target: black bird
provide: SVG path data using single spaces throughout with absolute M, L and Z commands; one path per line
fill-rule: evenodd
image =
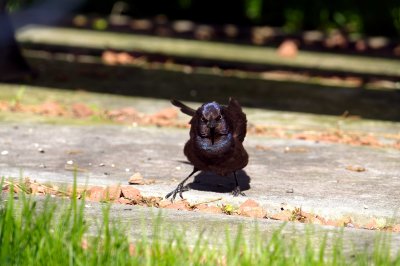
M 228 106 L 222 106 L 215 102 L 204 103 L 197 111 L 176 100 L 171 100 L 172 104 L 180 108 L 182 112 L 192 117 L 190 121 L 191 126 L 190 133 L 190 138 L 185 145 L 184 149 L 184 153 L 194 167 L 190 175 L 183 180 L 175 189 L 166 195 L 166 199 L 172 196 L 173 201 L 178 193 L 182 199 L 182 192 L 189 190 L 188 186 L 183 185 L 192 175 L 198 171 L 210 171 L 222 176 L 226 176 L 232 173 L 234 174 L 236 185 L 232 193 L 234 196 L 245 195 L 240 189 L 236 175 L 236 171 L 245 167 L 248 162 L 248 155 L 244 148 L 242 143 L 245 137 L 247 121 L 246 116 L 243 112 L 240 105 L 237 100 L 230 98 Z

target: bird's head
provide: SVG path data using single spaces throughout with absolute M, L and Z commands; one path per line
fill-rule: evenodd
M 218 135 L 225 135 L 227 130 L 226 122 L 223 114 L 222 107 L 218 103 L 214 102 L 210 102 L 203 105 L 199 108 L 197 114 L 200 117 L 198 125 L 199 129 L 199 136 L 204 137 L 210 138 L 213 145 L 215 140 Z

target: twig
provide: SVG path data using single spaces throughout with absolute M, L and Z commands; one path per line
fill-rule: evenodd
M 210 200 L 201 202 L 191 205 L 191 208 L 193 208 L 199 205 L 204 204 L 210 203 L 222 200 L 222 198 L 218 198 L 216 199 Z

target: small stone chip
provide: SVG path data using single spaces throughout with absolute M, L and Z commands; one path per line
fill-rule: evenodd
M 7 155 L 10 153 L 6 150 L 3 150 L 1 153 L 1 155 Z
M 145 183 L 145 182 L 142 175 L 138 172 L 137 172 L 133 174 L 129 179 L 128 183 L 130 184 L 134 184 L 141 185 Z
M 346 169 L 351 171 L 358 172 L 363 172 L 367 170 L 362 166 L 358 165 L 350 165 L 346 167 Z

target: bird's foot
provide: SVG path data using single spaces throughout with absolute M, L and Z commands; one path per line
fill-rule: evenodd
M 239 186 L 236 186 L 234 190 L 233 189 L 232 194 L 235 198 L 236 197 L 240 195 L 245 196 L 247 195 L 243 192 L 242 193 Z
M 177 187 L 177 188 L 172 191 L 165 196 L 166 200 L 167 199 L 172 196 L 171 201 L 172 203 L 175 199 L 177 194 L 179 193 L 179 195 L 183 200 L 183 196 L 182 193 L 191 189 L 190 188 L 188 185 L 184 186 L 183 185 L 181 182 Z

